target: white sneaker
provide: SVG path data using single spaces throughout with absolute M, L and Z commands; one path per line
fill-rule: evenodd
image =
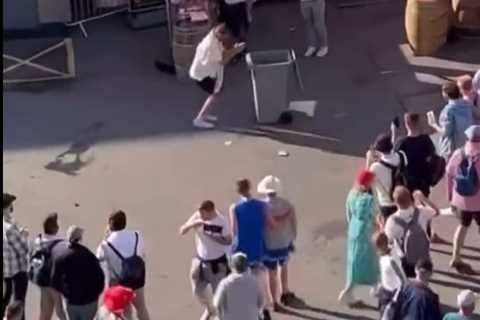
M 322 47 L 316 54 L 317 57 L 323 57 L 327 55 L 328 53 L 328 47 Z
M 309 46 L 306 51 L 305 54 L 306 57 L 310 57 L 314 55 L 317 50 L 318 49 L 312 46 Z
M 213 115 L 207 115 L 206 114 L 205 119 L 209 121 L 214 121 L 214 122 L 218 121 L 218 117 Z
M 207 122 L 203 119 L 202 119 L 197 118 L 193 120 L 193 126 L 197 128 L 205 129 L 209 129 L 214 128 L 214 125 L 211 123 Z

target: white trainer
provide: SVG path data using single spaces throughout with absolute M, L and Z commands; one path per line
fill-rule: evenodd
M 316 54 L 317 57 L 323 57 L 327 55 L 328 53 L 328 47 L 322 47 Z
M 205 118 L 206 120 L 211 121 L 216 121 L 214 122 L 218 121 L 218 117 L 214 115 L 206 115 Z
M 310 57 L 314 55 L 317 50 L 318 49 L 312 46 L 309 46 L 306 51 L 305 54 L 306 57 Z
M 207 122 L 203 119 L 202 119 L 197 118 L 193 120 L 193 126 L 197 128 L 204 129 L 209 129 L 214 128 L 214 125 L 211 123 Z

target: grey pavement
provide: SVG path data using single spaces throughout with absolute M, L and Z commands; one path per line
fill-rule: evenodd
M 291 315 L 275 315 L 275 319 L 376 319 L 376 312 L 369 310 L 350 310 L 337 304 L 336 297 L 344 284 L 345 236 L 344 201 L 355 174 L 363 164 L 363 155 L 376 134 L 388 129 L 390 120 L 406 110 L 428 111 L 442 106 L 437 77 L 452 76 L 474 71 L 480 64 L 480 42 L 471 40 L 458 40 L 443 48 L 435 58 L 413 58 L 404 47 L 403 4 L 393 0 L 382 4 L 346 9 L 337 8 L 334 1 L 328 2 L 329 55 L 322 59 L 301 59 L 300 64 L 306 88 L 303 93 L 292 85 L 291 99 L 319 101 L 314 118 L 298 114 L 291 126 L 260 126 L 255 125 L 251 82 L 246 66 L 241 63 L 227 70 L 224 92 L 218 107 L 219 129 L 212 131 L 192 130 L 191 121 L 204 99 L 200 89 L 188 82 L 179 82 L 174 77 L 160 73 L 153 67 L 153 59 L 168 56 L 165 29 L 153 29 L 134 32 L 126 28 L 120 16 L 86 25 L 91 36 L 86 40 L 78 34 L 75 39 L 79 75 L 75 80 L 32 85 L 12 86 L 4 90 L 3 188 L 19 196 L 16 214 L 19 220 L 30 228 L 32 234 L 38 233 L 42 217 L 49 211 L 59 211 L 63 230 L 73 223 L 86 227 L 85 242 L 92 250 L 101 241 L 107 217 L 112 209 L 122 208 L 129 214 L 130 224 L 144 233 L 148 252 L 148 274 L 147 297 L 153 319 L 197 319 L 202 311 L 191 296 L 187 275 L 193 250 L 193 238 L 177 236 L 178 226 L 190 215 L 200 201 L 209 198 L 224 212 L 235 198 L 233 183 L 237 177 L 247 177 L 256 182 L 266 174 L 277 174 L 284 182 L 286 194 L 296 206 L 300 219 L 300 236 L 291 266 L 292 289 L 308 304 L 303 310 L 290 310 Z M 297 2 L 264 1 L 256 6 L 249 47 L 253 50 L 294 48 L 300 56 L 303 50 L 303 26 Z M 480 289 L 480 278 L 458 276 L 447 267 L 451 245 L 435 246 L 434 259 L 437 270 L 434 286 L 446 308 L 454 306 L 457 291 L 462 288 Z M 470 262 L 478 265 L 480 237 L 472 227 L 467 241 L 472 250 L 464 250 Z M 450 238 L 456 225 L 454 218 L 441 217 L 434 224 L 441 236 Z M 38 314 L 38 292 L 33 288 L 27 302 L 30 315 Z M 439 186 L 432 197 L 445 206 L 443 186 Z M 288 150 L 290 157 L 277 157 L 278 150 Z M 359 294 L 372 303 L 365 288 Z

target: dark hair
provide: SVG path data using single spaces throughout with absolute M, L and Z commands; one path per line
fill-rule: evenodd
M 414 113 L 408 112 L 410 113 L 406 113 L 404 117 L 406 123 L 410 125 L 415 125 L 415 126 L 419 124 L 420 120 L 420 116 L 418 113 Z
M 109 225 L 111 230 L 114 231 L 119 231 L 125 229 L 127 224 L 127 220 L 125 212 L 121 210 L 117 210 L 112 213 L 109 218 Z
M 433 264 L 431 260 L 429 259 L 420 259 L 415 265 L 415 269 L 418 270 L 422 270 L 430 272 L 433 272 Z
M 7 193 L 3 193 L 3 200 L 2 209 L 4 209 L 9 208 L 16 199 L 16 196 Z
M 51 213 L 46 216 L 46 217 L 43 222 L 43 230 L 45 234 L 50 235 L 55 235 L 57 234 L 59 229 L 58 220 L 58 214 L 56 213 Z
M 199 208 L 200 210 L 204 210 L 208 212 L 214 211 L 215 210 L 215 206 L 213 201 L 209 200 L 207 200 L 202 202 Z
M 380 134 L 376 139 L 374 143 L 374 149 L 382 153 L 389 153 L 393 150 L 393 145 L 391 140 L 391 136 L 387 134 Z
M 18 300 L 17 300 L 7 305 L 9 306 L 6 307 L 5 314 L 7 319 L 14 319 L 18 318 L 22 314 L 24 307 L 24 303 Z
M 442 87 L 442 90 L 447 97 L 454 100 L 457 99 L 461 98 L 461 93 L 459 88 L 455 82 L 450 81 L 450 82 L 445 83 Z
M 247 179 L 240 179 L 236 181 L 237 188 L 237 192 L 241 194 L 244 194 L 250 191 L 251 185 L 249 180 Z
M 388 250 L 388 248 L 389 240 L 387 236 L 384 232 L 378 232 L 374 234 L 373 239 L 374 244 L 377 249 L 382 249 L 383 247 L 387 247 Z

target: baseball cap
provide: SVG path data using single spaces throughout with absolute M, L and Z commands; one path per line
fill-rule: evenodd
M 458 294 L 457 301 L 459 307 L 463 307 L 470 306 L 474 305 L 478 296 L 477 294 L 470 290 L 463 290 Z
M 129 305 L 135 296 L 135 294 L 133 290 L 129 288 L 122 286 L 114 286 L 105 290 L 104 295 L 104 307 L 109 311 L 117 315 L 119 314 L 123 314 L 128 305 Z
M 465 131 L 465 135 L 466 135 L 469 141 L 471 141 L 480 142 L 480 125 L 472 125 Z
M 3 193 L 3 209 L 9 208 L 11 204 L 17 199 L 16 196 L 13 195 L 8 193 Z

